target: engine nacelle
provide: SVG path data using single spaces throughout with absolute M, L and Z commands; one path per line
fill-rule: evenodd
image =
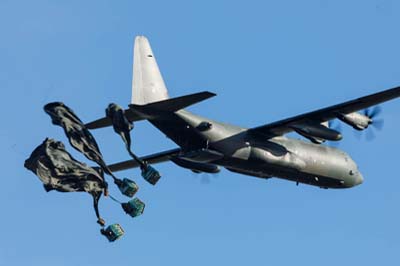
M 372 122 L 372 119 L 369 117 L 365 115 L 361 114 L 357 112 L 352 112 L 354 113 L 346 114 L 347 115 L 340 114 L 336 117 L 339 119 L 352 127 L 357 130 L 363 130 L 367 128 Z
M 315 143 L 319 144 L 323 142 L 325 140 L 337 141 L 342 139 L 342 137 L 341 133 L 337 131 L 320 124 L 306 124 L 302 125 L 295 125 L 291 127 L 299 134 L 305 137 Z
M 176 157 L 177 158 L 171 158 L 170 160 L 177 165 L 184 168 L 189 169 L 193 171 L 199 173 L 197 172 L 212 173 L 216 173 L 220 172 L 220 167 L 216 165 L 208 163 L 202 163 L 190 161 L 185 159 Z

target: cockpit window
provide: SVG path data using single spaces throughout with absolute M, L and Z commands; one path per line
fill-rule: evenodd
M 349 175 L 354 175 L 354 174 L 353 170 L 350 170 L 349 173 Z

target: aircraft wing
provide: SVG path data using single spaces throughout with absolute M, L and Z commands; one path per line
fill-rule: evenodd
M 259 133 L 271 136 L 276 136 L 285 134 L 293 131 L 293 126 L 300 125 L 308 122 L 321 123 L 337 118 L 338 114 L 347 114 L 355 112 L 396 98 L 400 96 L 400 87 L 397 87 L 380 92 L 332 106 L 314 111 L 264 125 L 250 129 L 249 132 Z
M 172 157 L 179 154 L 182 150 L 179 148 L 169 150 L 150 155 L 142 157 L 140 159 L 147 162 L 151 164 L 159 163 L 167 161 Z M 109 167 L 111 171 L 120 171 L 128 169 L 133 168 L 139 167 L 138 163 L 134 160 L 128 160 L 122 162 L 113 164 L 108 166 Z

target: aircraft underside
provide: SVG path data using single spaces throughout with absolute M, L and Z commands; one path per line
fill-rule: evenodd
M 255 177 L 268 179 L 274 177 L 291 181 L 293 181 L 298 185 L 299 183 L 316 186 L 322 188 L 337 188 L 335 189 L 344 188 L 348 188 L 352 186 L 346 186 L 343 180 L 338 179 L 314 174 L 304 173 L 296 170 L 290 171 L 286 169 L 273 169 L 273 167 L 268 167 L 264 165 L 252 165 L 249 167 L 245 167 L 241 168 L 236 165 L 234 166 L 226 166 L 225 168 L 230 171 L 237 173 Z
M 207 91 L 171 98 L 165 85 L 152 50 L 146 37 L 140 36 L 135 38 L 131 105 L 125 111 L 127 119 L 131 122 L 146 120 L 152 124 L 180 147 L 142 157 L 147 163 L 156 163 L 171 161 L 180 166 L 196 172 L 216 173 L 220 166 L 234 172 L 263 178 L 276 177 L 324 188 L 348 188 L 363 183 L 363 178 L 354 161 L 343 151 L 322 144 L 326 141 L 341 141 L 342 134 L 330 126 L 330 122 L 337 119 L 357 130 L 365 130 L 370 126 L 378 127 L 382 124 L 376 117 L 380 112 L 379 104 L 400 97 L 400 87 L 390 89 L 334 105 L 251 128 L 245 128 L 215 121 L 187 112 L 186 107 L 215 96 L 215 94 Z M 85 125 L 90 129 L 110 126 L 111 122 L 106 116 Z M 134 161 L 123 161 L 109 166 L 115 171 L 138 167 Z M 284 135 L 294 132 L 310 141 L 306 141 L 288 138 Z

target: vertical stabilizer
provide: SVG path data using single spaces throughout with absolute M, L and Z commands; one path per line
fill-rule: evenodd
M 134 49 L 133 68 L 132 95 L 131 104 L 144 105 L 150 103 L 164 100 L 169 98 L 167 90 L 160 72 L 154 55 L 147 38 L 143 36 L 137 36 L 135 39 Z

